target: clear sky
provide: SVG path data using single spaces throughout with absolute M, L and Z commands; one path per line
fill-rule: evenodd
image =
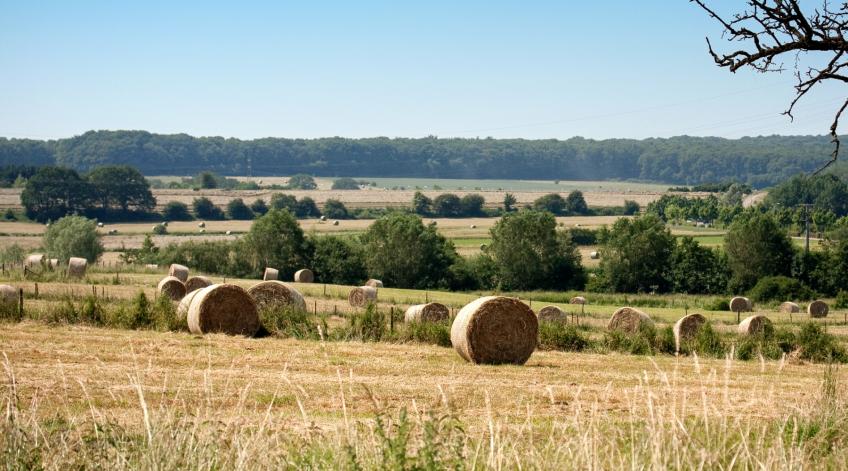
M 707 53 L 704 36 L 718 37 L 719 28 L 687 0 L 531 1 L 251 1 L 226 2 L 200 1 L 0 1 L 0 137 L 64 138 L 93 129 L 145 129 L 153 132 L 240 137 L 400 136 L 565 138 L 662 137 L 686 134 L 732 137 L 774 134 L 824 134 L 845 92 L 836 85 L 811 96 L 799 107 L 794 124 L 781 114 L 792 97 L 792 75 L 731 74 L 715 66 Z M 743 1 L 715 0 L 718 10 L 731 11 Z

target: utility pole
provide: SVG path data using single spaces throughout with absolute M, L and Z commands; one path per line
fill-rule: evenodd
M 805 237 L 805 254 L 809 255 L 810 243 L 810 228 L 809 209 L 813 204 L 801 204 L 804 208 Z

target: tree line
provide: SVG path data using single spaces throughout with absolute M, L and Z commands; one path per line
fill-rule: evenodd
M 688 185 L 731 180 L 737 180 L 759 188 L 775 184 L 801 172 L 809 172 L 826 160 L 832 149 L 826 136 L 772 136 L 731 139 L 683 136 L 664 139 L 621 139 L 593 140 L 576 137 L 566 140 L 552 140 L 436 138 L 374 138 L 356 139 L 340 138 L 298 139 L 268 138 L 249 140 L 215 137 L 194 137 L 183 134 L 163 135 L 140 131 L 91 131 L 79 136 L 51 141 L 0 138 L 0 164 L 61 165 L 85 172 L 101 165 L 131 165 L 148 175 L 167 173 L 189 175 L 207 170 L 226 175 L 288 175 L 303 173 L 320 176 L 354 177 L 359 176 L 501 179 L 588 180 L 644 180 Z M 844 175 L 848 167 L 839 164 L 834 170 Z

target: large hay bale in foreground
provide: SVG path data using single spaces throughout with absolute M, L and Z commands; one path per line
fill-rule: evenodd
M 168 275 L 177 279 L 184 283 L 188 280 L 189 275 L 189 271 L 188 267 L 178 264 L 171 264 L 169 270 Z
M 576 296 L 570 299 L 570 304 L 585 305 L 586 301 L 585 297 L 581 296 Z
M 779 312 L 786 313 L 796 313 L 800 312 L 800 306 L 796 303 L 788 301 L 783 303 L 778 307 Z
M 614 312 L 608 324 L 608 330 L 612 331 L 617 330 L 629 333 L 637 333 L 642 325 L 654 326 L 654 322 L 647 314 L 637 309 L 630 307 L 622 307 Z
M 294 281 L 301 283 L 312 283 L 314 280 L 314 275 L 312 271 L 308 269 L 301 269 L 296 272 L 294 276 Z
M 251 296 L 239 286 L 230 284 L 216 284 L 200 290 L 191 302 L 188 312 L 187 321 L 190 331 L 195 334 L 216 333 L 251 336 L 255 335 L 261 327 L 257 307 Z
M 25 268 L 32 272 L 39 273 L 45 269 L 47 265 L 47 260 L 45 254 L 31 254 L 25 258 L 24 263 Z
M 515 298 L 496 296 L 489 296 L 480 298 L 468 304 L 459 311 L 451 327 L 451 344 L 463 359 L 478 364 L 525 364 L 537 346 L 538 334 L 538 318 L 528 306 Z
M 551 305 L 550 306 L 546 306 L 541 309 L 538 314 L 538 321 L 555 322 L 567 322 L 568 318 L 568 314 L 559 307 Z
M 736 312 L 747 312 L 752 311 L 752 304 L 750 300 L 745 297 L 738 296 L 731 299 L 729 305 L 731 311 Z
M 377 299 L 377 289 L 369 286 L 355 287 L 349 293 L 348 300 L 350 305 L 354 307 L 363 307 L 372 303 L 376 303 Z
M 741 335 L 752 335 L 763 332 L 771 329 L 772 323 L 770 319 L 762 315 L 753 315 L 742 320 L 738 326 L 738 333 Z
M 375 288 L 383 288 L 384 286 L 382 281 L 381 280 L 373 279 L 369 279 L 365 284 L 365 286 L 369 286 Z
M 166 296 L 175 301 L 179 301 L 186 295 L 186 288 L 183 282 L 177 278 L 172 276 L 168 276 L 159 281 L 157 289 L 160 295 Z
M 0 285 L 0 304 L 6 306 L 13 305 L 17 305 L 19 298 L 19 290 L 11 285 L 2 284 L 4 285 Z
M 263 281 L 267 281 L 278 280 L 279 278 L 279 272 L 276 268 L 266 267 L 263 274 Z
M 190 292 L 185 295 L 180 301 L 177 307 L 176 311 L 176 315 L 177 319 L 183 322 L 187 322 L 187 317 L 188 311 L 193 300 L 203 289 L 199 289 Z
M 189 293 L 212 285 L 213 281 L 207 277 L 203 276 L 191 276 L 185 283 L 186 292 Z
M 303 296 L 298 290 L 279 281 L 275 280 L 270 280 L 258 283 L 247 290 L 247 292 L 253 299 L 256 304 L 258 309 L 280 307 L 290 307 L 302 311 L 306 311 L 306 304 Z
M 75 257 L 70 257 L 68 265 L 68 271 L 67 273 L 69 277 L 79 278 L 83 278 L 85 275 L 87 267 L 87 261 L 85 258 Z
M 673 326 L 673 330 L 675 341 L 676 351 L 679 352 L 681 344 L 683 341 L 691 339 L 695 337 L 700 329 L 706 322 L 706 319 L 702 314 L 694 313 L 685 316 L 677 321 Z
M 413 322 L 437 322 L 445 320 L 450 317 L 450 310 L 443 304 L 435 302 L 431 302 L 431 303 L 412 305 L 405 312 L 404 321 L 408 323 Z
M 807 310 L 809 316 L 815 318 L 822 318 L 827 316 L 829 312 L 829 308 L 827 304 L 823 301 L 819 300 L 815 300 L 808 305 Z

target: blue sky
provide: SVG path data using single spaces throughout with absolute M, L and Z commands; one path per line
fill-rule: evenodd
M 824 88 L 801 103 L 794 124 L 781 114 L 792 97 L 793 76 L 728 72 L 715 66 L 706 51 L 705 36 L 717 37 L 720 29 L 687 0 L 598 1 L 331 2 L 327 1 L 155 2 L 11 2 L 0 0 L 0 137 L 64 138 L 93 129 L 143 129 L 155 132 L 240 137 L 402 136 L 563 138 L 664 137 L 686 134 L 732 137 L 774 134 L 824 134 L 845 92 L 838 86 Z M 742 1 L 715 0 L 718 10 L 730 11 Z

